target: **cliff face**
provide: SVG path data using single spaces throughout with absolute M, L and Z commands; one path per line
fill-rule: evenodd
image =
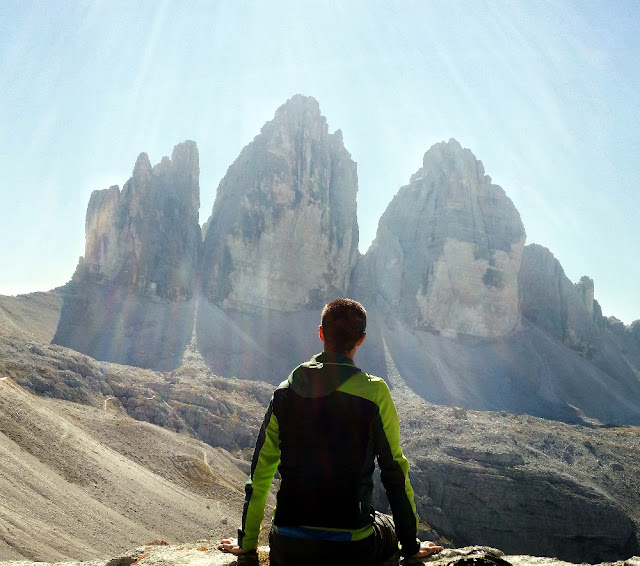
M 199 198 L 199 164 L 198 151 L 194 142 L 188 141 L 174 147 L 171 159 L 165 157 L 153 168 L 145 152 L 138 157 L 131 178 L 120 191 L 117 186 L 92 193 L 86 217 L 85 257 L 81 259 L 71 282 L 66 286 L 61 317 L 53 342 L 90 355 L 94 358 L 156 369 L 171 369 L 178 364 L 192 331 L 194 307 L 190 300 L 193 294 L 201 238 L 198 220 Z
M 242 152 L 220 183 L 204 242 L 202 281 L 204 292 L 208 300 L 222 308 L 250 312 L 265 308 L 287 312 L 321 308 L 326 300 L 346 293 L 353 264 L 357 258 L 358 230 L 356 215 L 357 167 L 344 147 L 340 131 L 329 135 L 327 123 L 314 99 L 297 95 L 279 108 L 274 119 L 266 124 L 259 135 Z
M 86 233 L 84 263 L 88 272 L 108 281 L 116 281 L 122 288 L 168 300 L 184 300 L 193 296 L 193 284 L 200 242 L 199 213 L 199 161 L 197 148 L 194 142 L 188 141 L 175 146 L 171 159 L 165 157 L 154 168 L 144 152 L 138 157 L 131 178 L 120 192 L 117 186 L 93 192 L 88 206 L 85 229 Z
M 604 374 L 599 380 L 611 380 L 604 397 L 600 397 L 603 401 L 612 393 L 621 396 L 617 403 L 620 413 L 624 412 L 623 406 L 629 406 L 629 401 L 636 398 L 639 393 L 640 344 L 633 337 L 637 322 L 625 327 L 603 317 L 600 306 L 594 298 L 594 281 L 585 275 L 575 284 L 570 281 L 558 261 L 549 250 L 541 246 L 533 244 L 525 247 L 519 279 L 523 316 L 547 334 L 577 353 Z M 585 381 L 584 390 L 589 391 L 593 384 Z
M 594 281 L 585 276 L 575 285 L 569 280 L 559 262 L 547 248 L 534 244 L 525 247 L 519 279 L 523 315 L 532 322 L 560 341 L 589 358 L 593 356 L 595 346 L 599 343 L 603 321 L 599 305 L 594 300 Z
M 388 305 L 399 312 L 412 327 L 439 331 L 444 334 L 463 334 L 487 337 L 502 336 L 516 329 L 520 320 L 517 279 L 525 237 L 525 233 L 518 212 L 500 187 L 492 184 L 482 165 L 469 150 L 463 148 L 454 140 L 434 145 L 424 156 L 423 167 L 412 176 L 409 185 L 401 188 L 381 218 L 375 241 L 359 266 L 356 278 L 358 291 L 366 296 L 367 281 L 372 283 L 376 294 Z

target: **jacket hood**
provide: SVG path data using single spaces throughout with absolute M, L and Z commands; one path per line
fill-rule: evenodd
M 333 392 L 343 383 L 352 376 L 362 371 L 355 366 L 352 359 L 343 354 L 331 352 L 324 352 L 315 356 L 311 360 L 300 365 L 292 372 L 287 380 L 291 389 L 302 397 L 313 398 L 326 396 Z

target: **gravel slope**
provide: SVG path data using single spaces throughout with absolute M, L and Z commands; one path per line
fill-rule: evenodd
M 99 409 L 35 396 L 16 385 L 9 379 L 1 379 L 0 385 L 0 559 L 60 560 L 70 558 L 85 559 L 101 556 L 159 539 L 176 542 L 229 533 L 230 525 L 236 525 L 243 494 L 244 475 L 231 455 L 194 440 L 133 419 L 109 408 Z

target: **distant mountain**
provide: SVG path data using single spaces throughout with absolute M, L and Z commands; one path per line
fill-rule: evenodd
M 200 227 L 198 223 L 199 197 L 199 158 L 196 143 L 188 141 L 175 146 L 171 159 L 164 157 L 160 163 L 152 167 L 146 154 L 142 153 L 138 158 L 131 177 L 121 191 L 117 186 L 93 192 L 90 199 L 85 224 L 85 252 L 70 283 L 65 286 L 62 314 L 53 342 L 69 347 L 98 359 L 158 369 L 173 369 L 179 364 L 191 335 L 195 310 L 194 295 L 196 271 L 201 243 Z
M 376 239 L 356 270 L 354 293 L 382 303 L 395 312 L 411 328 L 433 331 L 446 335 L 461 334 L 491 338 L 506 335 L 518 329 L 520 321 L 518 286 L 518 275 L 525 238 L 525 232 L 517 210 L 501 188 L 491 182 L 482 165 L 468 149 L 463 149 L 457 141 L 451 140 L 433 146 L 424 156 L 423 165 L 411 178 L 410 184 L 400 189 L 380 219 Z
M 346 294 L 352 269 L 358 255 L 358 227 L 356 214 L 357 166 L 344 147 L 341 131 L 329 135 L 327 123 L 315 99 L 298 95 L 279 108 L 273 120 L 267 123 L 231 166 L 220 183 L 204 240 L 201 272 L 203 293 L 207 300 L 226 310 L 256 312 L 265 309 L 288 312 L 322 308 L 327 298 Z
M 117 187 L 93 193 L 87 214 L 85 255 L 63 293 L 63 308 L 54 341 L 99 359 L 167 371 L 181 367 L 189 347 L 195 347 L 213 373 L 278 383 L 299 363 L 321 348 L 315 332 L 323 303 L 344 294 L 362 300 L 370 315 L 369 333 L 359 359 L 365 369 L 388 379 L 389 359 L 414 391 L 430 402 L 482 410 L 502 410 L 591 425 L 640 423 L 640 327 L 604 318 L 595 298 L 595 283 L 586 276 L 574 286 L 550 251 L 534 244 L 525 246 L 525 231 L 517 210 L 502 188 L 492 183 L 480 160 L 454 140 L 438 143 L 426 152 L 421 167 L 398 192 L 380 220 L 375 241 L 364 256 L 359 254 L 356 210 L 357 170 L 338 130 L 332 135 L 315 99 L 297 95 L 285 103 L 232 164 L 222 181 L 201 243 L 197 224 L 199 156 L 194 142 L 184 142 L 153 168 L 143 153 L 122 193 Z

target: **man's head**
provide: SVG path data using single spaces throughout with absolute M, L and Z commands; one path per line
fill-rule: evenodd
M 366 324 L 366 312 L 364 308 L 359 302 L 346 298 L 341 298 L 328 303 L 324 308 L 322 312 L 320 330 L 320 337 L 324 343 L 324 350 L 343 353 L 350 352 L 360 345 L 365 336 Z

